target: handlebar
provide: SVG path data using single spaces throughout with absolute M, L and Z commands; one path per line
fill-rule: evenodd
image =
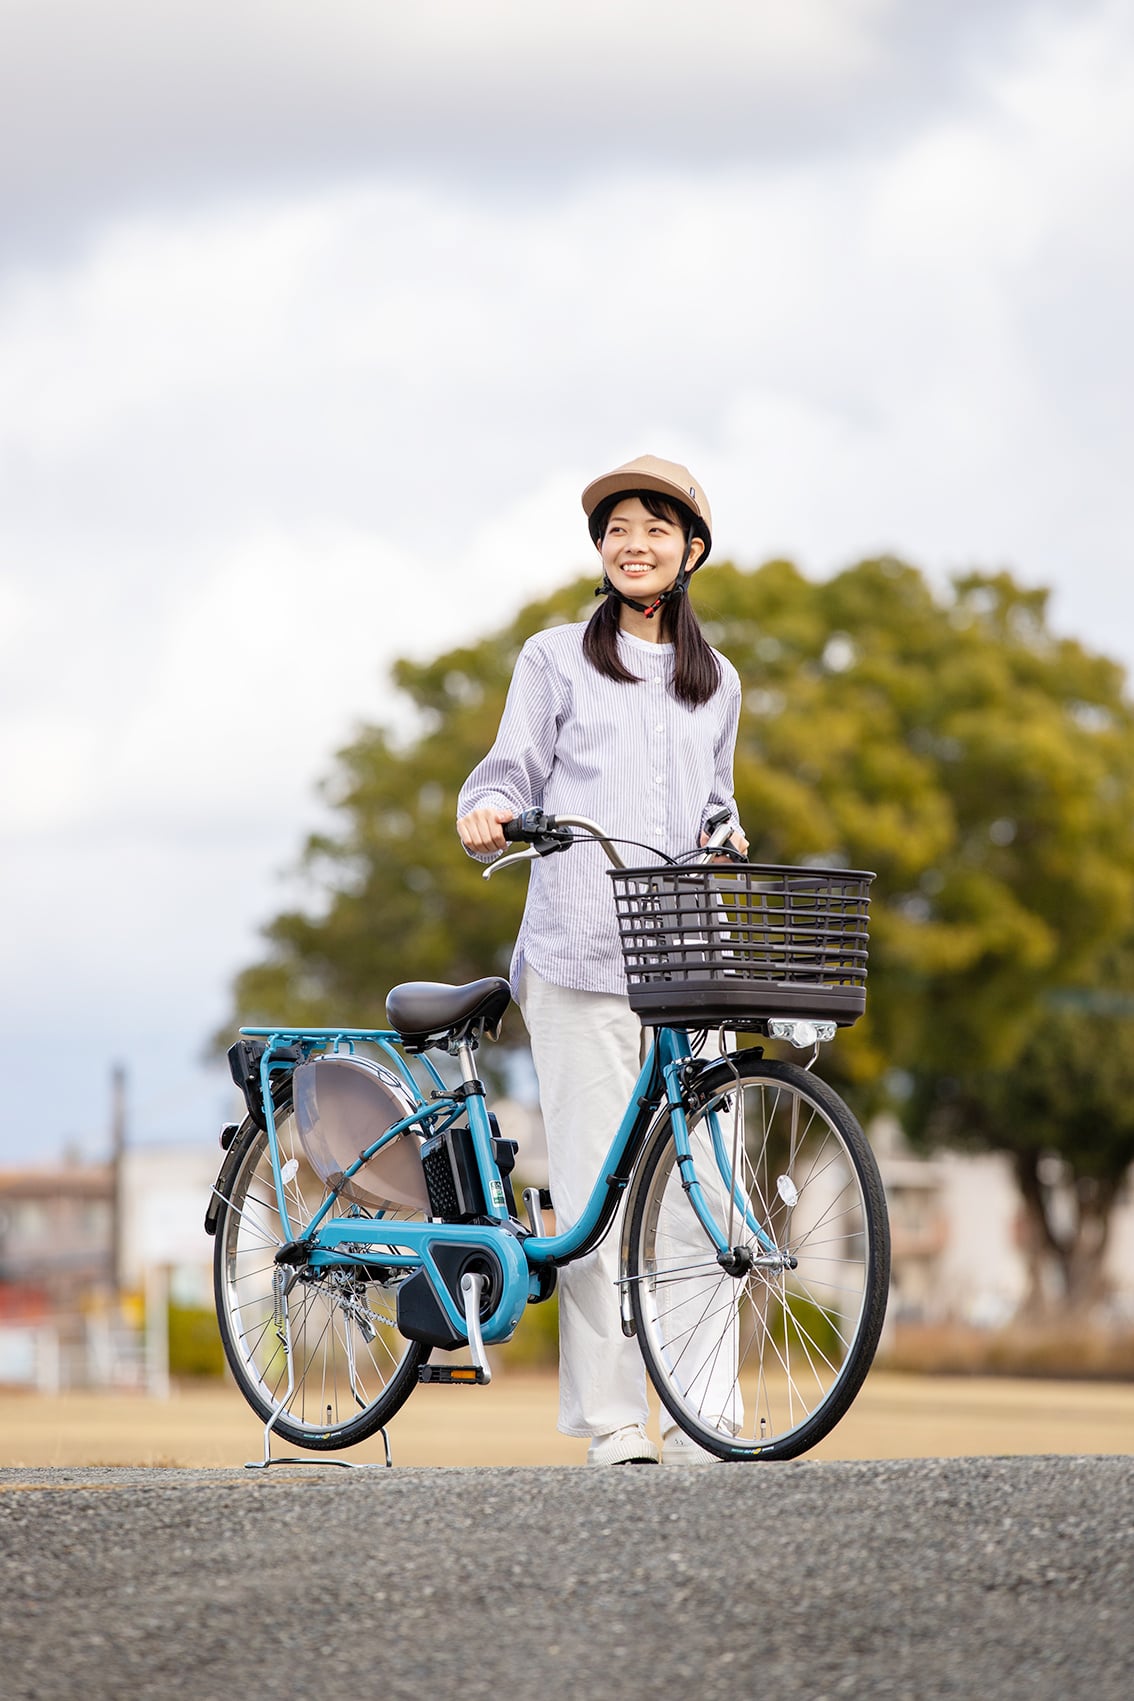
M 488 879 L 501 868 L 567 850 L 576 842 L 576 829 L 600 844 L 614 868 L 624 868 L 626 864 L 605 831 L 590 819 L 568 815 L 550 815 L 534 807 L 502 825 L 502 833 L 507 842 L 528 842 L 529 850 L 500 858 L 485 869 L 483 878 Z M 721 808 L 707 819 L 708 840 L 703 849 L 705 861 L 709 860 L 713 851 L 724 847 L 730 836 L 730 811 Z

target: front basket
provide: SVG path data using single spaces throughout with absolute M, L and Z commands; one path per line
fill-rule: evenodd
M 732 863 L 611 870 L 631 1007 L 649 1026 L 754 1027 L 773 1016 L 805 1016 L 850 1025 L 864 1012 L 871 872 Z

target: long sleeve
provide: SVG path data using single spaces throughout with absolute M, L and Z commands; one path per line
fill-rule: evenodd
M 522 649 L 513 674 L 498 732 L 492 748 L 465 781 L 458 798 L 457 814 L 459 818 L 478 808 L 497 808 L 517 814 L 530 807 L 540 806 L 554 760 L 562 709 L 547 660 L 529 641 Z M 481 854 L 476 860 L 488 861 L 492 858 Z
M 714 749 L 714 772 L 711 792 L 702 813 L 701 828 L 703 832 L 709 817 L 722 807 L 728 808 L 733 822 L 739 825 L 735 795 L 734 756 L 741 703 L 741 686 L 735 671 L 730 667 L 721 687 L 722 693 L 727 689 L 728 695 L 723 710 Z

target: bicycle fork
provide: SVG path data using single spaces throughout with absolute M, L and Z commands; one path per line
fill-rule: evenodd
M 785 1246 L 779 1246 L 753 1214 L 750 1200 L 740 1178 L 738 1159 L 742 1106 L 733 1105 L 733 1139 L 727 1140 L 720 1124 L 719 1105 L 706 1112 L 701 1122 L 708 1135 L 705 1154 L 708 1159 L 708 1174 L 704 1183 L 699 1179 L 686 1113 L 682 1076 L 684 1065 L 679 1061 L 665 1066 L 667 1110 L 681 1186 L 715 1256 L 715 1260 L 726 1273 L 740 1280 L 757 1272 L 765 1280 L 795 1268 L 798 1261 Z M 631 1233 L 632 1197 L 623 1223 L 620 1310 L 623 1333 L 629 1336 L 636 1334 L 630 1296 L 631 1281 L 626 1274 Z M 727 1198 L 727 1221 L 723 1224 L 706 1195 L 706 1185 L 713 1189 L 718 1185 Z M 690 1268 L 691 1272 L 703 1268 L 698 1260 Z M 781 1197 L 788 1203 L 788 1195 L 780 1185 Z

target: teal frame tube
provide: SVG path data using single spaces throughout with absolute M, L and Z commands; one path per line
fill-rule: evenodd
M 630 1145 L 642 1113 L 642 1101 L 648 1099 L 650 1085 L 659 1066 L 666 1084 L 666 1096 L 671 1115 L 675 1109 L 680 1114 L 681 1087 L 678 1074 L 690 1055 L 688 1037 L 682 1029 L 658 1029 L 629 1099 L 627 1109 L 603 1161 L 582 1215 L 568 1230 L 553 1236 L 532 1236 L 525 1240 L 525 1253 L 533 1266 L 569 1261 L 595 1232 L 603 1215 L 610 1194 L 610 1178 L 617 1173 Z M 627 1186 L 630 1176 L 618 1176 L 617 1185 L 621 1191 Z M 705 1220 L 706 1229 L 712 1234 L 711 1217 Z M 724 1248 L 718 1234 L 713 1234 L 714 1241 Z
M 270 1159 L 281 1226 L 286 1240 L 294 1240 L 295 1234 L 288 1210 L 280 1159 L 271 1088 L 271 1073 L 295 1067 L 294 1061 L 275 1058 L 276 1049 L 283 1045 L 302 1045 L 307 1056 L 319 1049 L 333 1055 L 345 1046 L 352 1054 L 356 1043 L 363 1042 L 375 1044 L 389 1057 L 424 1113 L 426 1107 L 418 1084 L 400 1052 L 394 1048 L 399 1036 L 395 1030 L 353 1029 L 290 1029 L 243 1028 L 239 1031 L 245 1037 L 264 1038 L 267 1042 L 259 1064 L 261 1099 L 264 1112 Z M 351 1174 L 390 1137 L 399 1130 L 386 1130 L 382 1139 L 350 1170 Z M 423 1057 L 424 1065 L 442 1092 L 446 1091 L 444 1082 L 430 1061 Z M 334 1197 L 333 1193 L 325 1201 L 315 1221 L 319 1221 L 331 1207 Z M 421 1115 L 414 1115 L 404 1126 L 421 1119 Z
M 466 1336 L 464 1315 L 453 1299 L 433 1256 L 432 1247 L 450 1242 L 479 1246 L 497 1259 L 503 1271 L 503 1292 L 497 1310 L 482 1326 L 484 1340 L 490 1344 L 510 1338 L 531 1296 L 531 1276 L 522 1241 L 515 1235 L 485 1224 L 451 1224 L 336 1218 L 324 1224 L 308 1260 L 313 1269 L 328 1265 L 380 1263 L 409 1269 L 426 1268 L 437 1299 L 460 1337 Z M 364 1243 L 373 1249 L 373 1256 L 338 1252 L 341 1242 L 353 1246 Z

